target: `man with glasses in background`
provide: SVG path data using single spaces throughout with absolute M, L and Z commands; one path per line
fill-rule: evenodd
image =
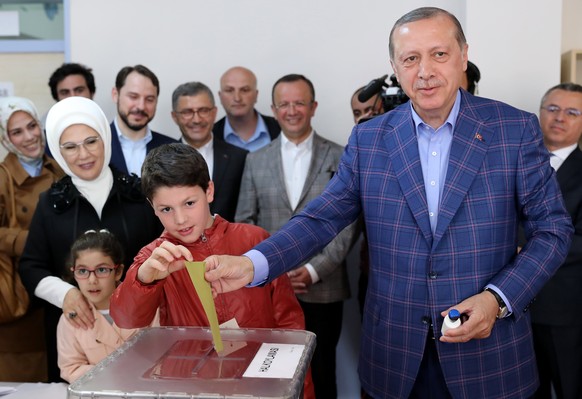
M 540 378 L 540 385 L 535 398 L 551 398 L 551 384 L 559 398 L 582 398 L 582 319 L 579 314 L 582 306 L 582 152 L 578 146 L 582 132 L 582 86 L 574 83 L 563 83 L 549 89 L 542 99 L 540 109 L 540 122 L 546 147 L 550 153 L 550 163 L 557 173 L 557 178 L 565 203 L 575 228 L 571 246 L 566 259 L 556 273 L 541 290 L 531 307 L 532 327 L 536 357 Z
M 115 85 L 112 91 L 112 99 L 116 104 L 117 116 L 111 124 L 111 165 L 123 173 L 141 176 L 141 167 L 147 153 L 152 149 L 163 144 L 178 142 L 174 139 L 151 130 L 148 125 L 155 116 L 160 87 L 158 78 L 151 70 L 142 65 L 123 67 L 117 75 Z
M 172 94 L 172 118 L 179 128 L 182 134 L 181 141 L 191 146 L 200 152 L 208 165 L 209 173 L 214 184 L 214 200 L 209 204 L 212 215 L 216 213 L 227 220 L 233 223 L 237 204 L 241 179 L 247 155 L 247 151 L 225 142 L 214 139 L 212 131 L 217 112 L 213 94 L 207 86 L 199 82 L 188 82 L 177 87 Z
M 258 225 L 273 234 L 308 203 L 322 192 L 335 173 L 344 148 L 316 134 L 311 125 L 317 106 L 312 82 L 302 75 L 292 74 L 281 78 L 275 83 L 272 93 L 272 110 L 282 130 L 282 134 L 265 147 L 248 155 L 243 177 L 235 221 Z M 306 329 L 317 334 L 317 344 L 311 363 L 316 398 L 337 398 L 336 375 L 336 347 L 340 336 L 342 324 L 343 303 L 350 295 L 345 259 L 351 247 L 354 234 L 354 225 L 351 225 L 327 245 L 322 251 L 288 274 L 305 315 Z

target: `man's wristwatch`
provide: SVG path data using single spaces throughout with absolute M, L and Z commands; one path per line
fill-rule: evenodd
M 490 288 L 487 288 L 484 290 L 489 292 L 494 296 L 498 303 L 498 312 L 496 317 L 499 319 L 506 317 L 509 313 L 508 307 L 507 306 L 504 301 L 498 293 L 494 290 Z

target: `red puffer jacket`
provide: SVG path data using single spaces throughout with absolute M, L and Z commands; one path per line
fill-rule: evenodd
M 158 246 L 164 241 L 169 241 L 175 244 L 183 245 L 191 251 L 194 261 L 201 261 L 212 255 L 241 255 L 269 236 L 268 232 L 254 225 L 231 223 L 216 215 L 213 225 L 205 231 L 202 237 L 193 244 L 184 244 L 164 231 L 161 237 L 145 247 L 137 254 L 122 283 L 111 296 L 110 313 L 117 325 L 123 328 L 135 328 L 148 326 L 160 308 L 160 326 L 207 326 L 208 322 L 202 304 L 199 299 L 186 269 L 176 271 L 165 279 L 146 285 L 137 280 L 138 269 Z M 283 275 L 262 287 L 244 288 L 231 292 L 218 295 L 214 300 L 219 324 L 235 318 L 240 328 L 270 328 L 305 329 L 304 316 L 287 275 Z M 307 374 L 304 398 L 314 398 L 314 393 L 310 373 Z

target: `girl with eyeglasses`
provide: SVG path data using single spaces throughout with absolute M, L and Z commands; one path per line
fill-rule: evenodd
M 67 320 L 68 315 L 62 315 L 57 328 L 58 365 L 61 371 L 61 378 L 71 383 L 83 375 L 132 336 L 139 329 L 124 329 L 117 326 L 109 314 L 109 302 L 112 294 L 119 283 L 124 269 L 123 263 L 124 259 L 123 249 L 120 243 L 113 234 L 106 230 L 89 230 L 82 235 L 73 243 L 68 263 L 72 277 L 82 294 L 90 304 L 95 320 L 93 328 L 86 330 L 73 327 Z
M 51 154 L 67 175 L 40 196 L 38 205 L 33 217 L 28 237 L 20 263 L 20 275 L 29 295 L 44 299 L 46 317 L 45 324 L 48 362 L 49 382 L 60 381 L 60 373 L 57 363 L 56 329 L 61 314 L 72 327 L 87 330 L 94 328 L 95 316 L 90 304 L 77 287 L 63 280 L 67 272 L 67 258 L 72 244 L 84 231 L 106 229 L 113 233 L 121 243 L 125 253 L 123 264 L 129 264 L 141 248 L 158 237 L 162 230 L 162 226 L 141 191 L 139 177 L 129 176 L 113 169 L 109 164 L 111 156 L 111 133 L 110 126 L 101 108 L 94 101 L 81 97 L 70 97 L 58 102 L 49 110 L 46 122 L 46 140 Z

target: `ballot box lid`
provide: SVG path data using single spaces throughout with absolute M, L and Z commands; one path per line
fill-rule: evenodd
M 205 327 L 154 327 L 141 330 L 123 345 L 68 387 L 68 398 L 213 398 L 297 398 L 301 394 L 304 380 L 315 346 L 315 334 L 301 330 L 263 329 L 220 329 L 225 349 L 220 354 L 214 350 L 211 331 Z

